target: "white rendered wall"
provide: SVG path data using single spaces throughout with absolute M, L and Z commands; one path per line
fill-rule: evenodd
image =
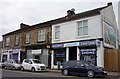
M 100 15 L 96 15 L 96 16 L 89 17 L 77 20 L 67 22 L 54 25 L 52 25 L 52 43 L 56 43 L 65 42 L 72 41 L 85 40 L 89 39 L 102 38 L 102 33 L 101 20 L 101 16 Z M 88 33 L 89 35 L 82 37 L 78 37 L 77 34 L 77 22 L 82 21 L 83 20 L 88 20 Z M 58 40 L 53 39 L 56 38 L 53 36 L 55 36 L 54 32 L 55 30 L 55 26 L 60 26 L 60 39 Z
M 104 67 L 104 51 L 103 42 L 101 40 L 101 44 L 100 47 L 97 47 L 97 66 Z

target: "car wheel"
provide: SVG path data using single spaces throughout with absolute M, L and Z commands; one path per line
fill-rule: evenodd
M 7 69 L 6 65 L 4 68 Z
M 87 72 L 87 76 L 90 78 L 94 77 L 94 71 L 90 70 Z
M 63 75 L 66 75 L 66 77 L 69 73 L 70 72 L 66 69 L 63 70 Z
M 15 70 L 16 68 L 15 69 L 14 65 L 12 69 Z
M 23 65 L 21 68 L 21 71 L 24 71 Z
M 33 72 L 35 72 L 35 68 L 33 66 L 31 70 Z

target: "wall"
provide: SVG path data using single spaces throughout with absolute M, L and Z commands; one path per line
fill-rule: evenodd
M 110 27 L 111 25 L 114 30 L 115 30 L 116 34 L 116 48 L 118 48 L 118 39 L 117 35 L 118 37 L 117 33 L 118 35 L 117 29 L 117 25 L 114 12 L 113 10 L 113 6 L 111 6 L 113 5 L 109 6 L 106 8 L 102 10 L 101 9 L 101 13 L 102 21 L 104 21 L 108 23 L 109 23 Z M 108 46 L 104 40 L 104 46 L 109 47 L 111 47 L 110 43 Z M 105 29 L 105 32 L 103 28 L 103 37 L 105 38 L 104 34 L 106 31 Z M 104 29 L 104 24 L 103 27 Z
M 104 67 L 104 52 L 103 41 L 100 41 L 100 48 L 98 45 L 97 50 L 97 66 Z
M 120 60 L 119 62 L 120 58 L 120 50 L 116 49 L 112 49 L 106 48 L 104 50 L 104 65 L 106 70 L 109 71 L 120 71 Z
M 101 30 L 102 32 L 101 23 L 101 16 L 100 15 L 96 15 L 96 16 L 85 18 L 77 20 L 67 22 L 59 24 L 53 25 L 52 28 L 52 43 L 64 42 L 69 41 L 73 41 L 84 40 L 89 39 L 102 38 L 102 34 Z M 82 37 L 78 37 L 77 34 L 77 23 L 78 21 L 82 21 L 83 20 L 88 20 L 88 32 L 89 36 Z M 54 34 L 55 28 L 54 27 L 56 26 L 60 26 L 60 40 L 55 40 L 54 37 L 55 35 Z

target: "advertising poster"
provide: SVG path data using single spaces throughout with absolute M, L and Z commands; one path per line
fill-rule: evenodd
M 116 33 L 114 28 L 112 27 L 114 26 L 112 26 L 107 23 L 103 21 L 104 31 L 104 46 L 115 48 L 116 48 Z

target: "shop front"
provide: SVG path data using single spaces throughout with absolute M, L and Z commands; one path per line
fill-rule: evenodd
M 27 50 L 27 59 L 37 59 L 42 63 L 46 65 L 47 68 L 48 66 L 48 54 L 49 50 L 47 49 L 30 49 L 32 50 Z
M 48 67 L 50 67 L 49 60 L 50 58 L 48 57 L 52 57 L 50 55 L 50 45 L 43 44 L 40 44 L 36 45 L 32 45 L 24 47 L 26 48 L 27 55 L 26 53 L 26 58 L 29 59 L 37 59 L 42 63 L 46 65 L 46 67 L 50 68 Z
M 80 50 L 80 55 L 81 53 L 80 60 L 83 60 L 90 63 L 94 65 L 96 65 L 96 61 L 97 63 L 96 58 L 96 49 L 82 49 L 84 50 Z
M 64 48 L 64 44 L 53 44 L 52 47 L 53 50 L 52 55 L 51 64 L 51 68 L 56 69 L 60 68 L 62 66 L 60 65 L 64 65 L 63 64 L 66 60 L 66 48 Z
M 94 65 L 97 65 L 97 51 L 96 40 L 88 40 L 84 41 L 81 41 L 80 44 L 79 48 L 80 52 L 79 51 L 80 55 L 80 60 L 83 60 L 90 63 Z
M 101 46 L 101 42 L 95 39 L 93 40 L 85 40 L 77 42 L 70 42 L 66 43 L 54 44 L 52 46 L 53 51 L 52 52 L 52 58 L 51 62 L 53 63 L 51 63 L 52 67 L 50 68 L 57 69 L 58 67 L 58 62 L 61 66 L 62 67 L 63 62 L 73 60 L 83 60 L 87 62 L 89 62 L 94 65 L 96 66 L 97 65 L 101 66 L 103 65 L 102 62 L 103 60 L 100 59 L 103 58 L 103 47 Z
M 3 62 L 4 62 L 11 59 L 15 60 L 20 61 L 20 50 L 22 49 L 14 49 L 4 50 L 3 48 L 2 52 L 2 56 L 1 54 L 2 58 L 1 57 L 2 61 Z

